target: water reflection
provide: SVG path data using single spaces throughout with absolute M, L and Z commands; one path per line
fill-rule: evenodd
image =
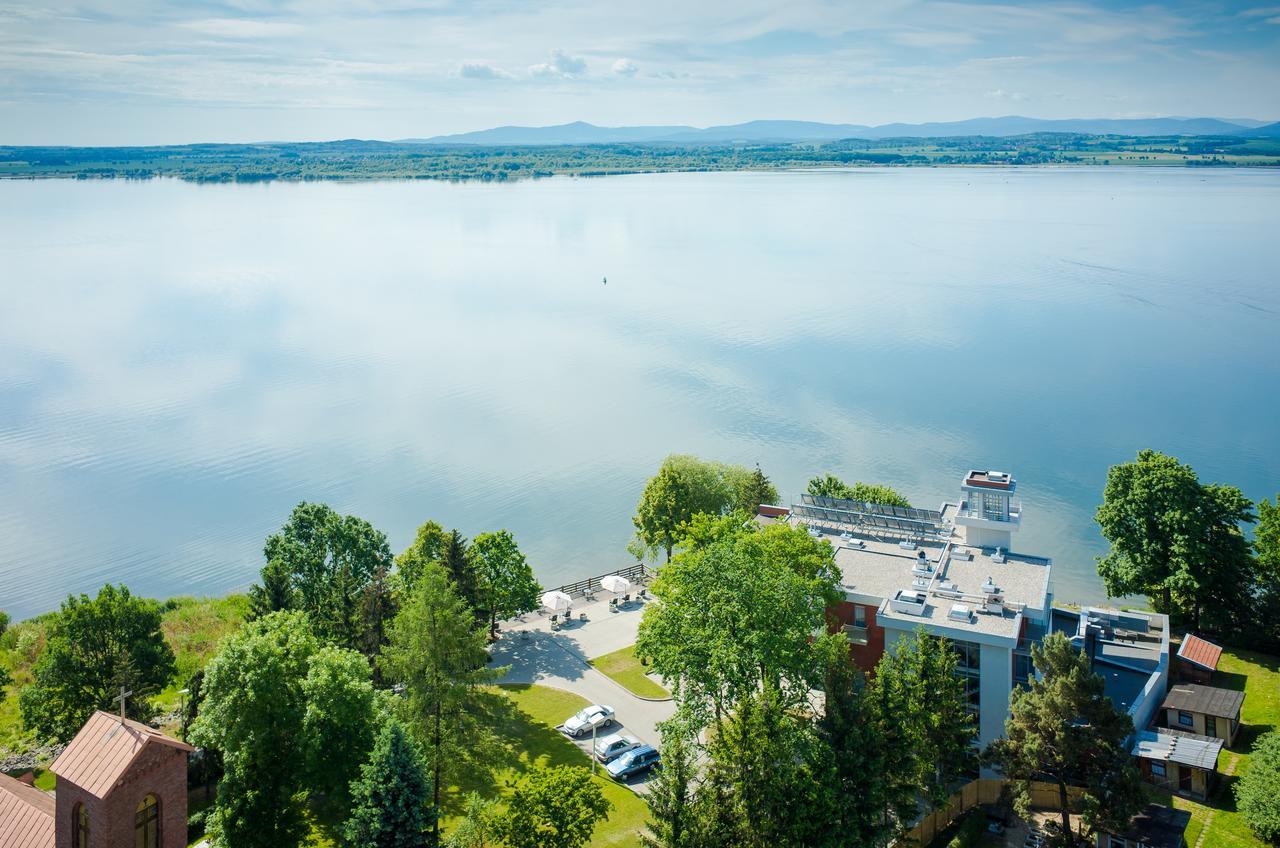
M 258 571 L 262 539 L 305 497 L 368 517 L 401 548 L 425 516 L 473 533 L 502 525 L 513 530 L 548 584 L 622 565 L 632 508 L 644 479 L 670 450 L 761 465 L 792 495 L 818 470 L 892 483 L 925 506 L 953 495 L 967 466 L 1013 469 L 1028 509 L 1019 547 L 1055 557 L 1059 598 L 1099 599 L 1091 558 L 1102 549 L 1091 520 L 1107 465 L 1152 444 L 1257 497 L 1273 494 L 1280 477 L 1277 245 L 1269 229 L 1280 195 L 1280 174 L 1102 170 L 918 170 L 633 177 L 495 186 L 392 183 L 196 187 L 178 183 L 0 182 L 0 599 L 0 606 L 22 616 L 54 606 L 63 595 L 120 579 L 142 593 L 219 592 L 247 584 Z

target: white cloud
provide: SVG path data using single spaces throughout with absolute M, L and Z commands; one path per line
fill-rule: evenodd
M 181 27 L 217 37 L 237 39 L 247 39 L 268 38 L 291 34 L 303 29 L 299 25 L 291 23 L 232 18 L 198 20 L 181 23 Z
M 1017 101 L 1021 101 L 1026 99 L 1026 95 L 1020 92 L 1013 91 L 1009 91 L 1002 89 L 996 89 L 987 92 L 984 96 L 990 99 Z
M 952 31 L 908 31 L 897 33 L 891 36 L 892 40 L 899 44 L 911 47 L 930 48 L 971 45 L 975 42 L 974 36 L 968 33 Z
M 553 77 L 572 78 L 579 77 L 585 74 L 587 69 L 586 61 L 580 57 L 572 56 L 560 49 L 554 49 L 551 53 L 550 61 L 529 66 L 529 74 L 536 77 Z
M 456 76 L 467 79 L 482 80 L 513 79 L 513 75 L 498 67 L 482 62 L 463 62 L 455 72 Z
M 635 76 L 639 69 L 637 65 L 629 59 L 625 58 L 619 58 L 612 64 L 612 72 L 617 75 L 624 76 Z

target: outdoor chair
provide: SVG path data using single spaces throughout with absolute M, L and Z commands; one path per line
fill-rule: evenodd
M 622 600 L 622 604 L 629 604 L 631 601 L 631 594 L 625 594 Z
M 550 621 L 552 630 L 558 629 L 559 623 L 559 618 L 558 614 L 552 614 Z
M 641 588 L 638 592 L 637 597 L 642 600 L 647 598 L 647 591 L 645 588 Z
M 587 614 L 584 612 L 580 612 L 578 617 L 580 622 L 581 621 L 585 621 L 587 618 Z
M 618 608 L 618 599 L 615 597 L 610 599 L 609 603 L 609 607 L 611 612 L 616 612 Z

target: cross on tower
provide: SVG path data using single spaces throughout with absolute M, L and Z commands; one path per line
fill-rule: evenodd
M 126 699 L 133 694 L 132 691 L 126 691 L 126 687 L 122 685 L 120 688 L 120 695 L 114 700 L 118 700 L 120 704 L 120 719 L 122 724 L 124 724 L 126 717 Z

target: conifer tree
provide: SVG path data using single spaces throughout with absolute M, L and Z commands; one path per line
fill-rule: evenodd
M 253 584 L 249 590 L 249 620 L 256 620 L 277 611 L 293 609 L 297 603 L 297 596 L 293 586 L 291 572 L 286 563 L 279 559 L 271 559 L 261 570 L 261 584 Z
M 1071 833 L 1068 809 L 1068 780 L 1077 781 L 1085 786 L 1083 801 L 1084 823 L 1088 829 L 1123 830 L 1144 803 L 1139 774 L 1124 743 L 1133 730 L 1132 720 L 1104 694 L 1104 680 L 1092 672 L 1088 658 L 1062 634 L 1054 632 L 1032 648 L 1032 659 L 1041 677 L 1031 680 L 1029 688 L 1016 689 L 1011 699 L 1011 714 L 1005 725 L 1006 736 L 990 744 L 983 757 L 999 768 L 1013 785 L 1015 806 L 1022 816 L 1030 812 L 1032 780 L 1047 780 L 1057 787 L 1061 810 L 1061 839 L 1070 844 L 1083 844 L 1083 839 Z
M 361 769 L 361 775 L 351 786 L 353 802 L 352 811 L 343 829 L 349 842 L 362 848 L 432 848 L 438 843 L 434 835 L 437 811 L 431 804 L 431 783 L 418 750 L 397 719 L 390 719 L 380 730 L 369 760 Z

